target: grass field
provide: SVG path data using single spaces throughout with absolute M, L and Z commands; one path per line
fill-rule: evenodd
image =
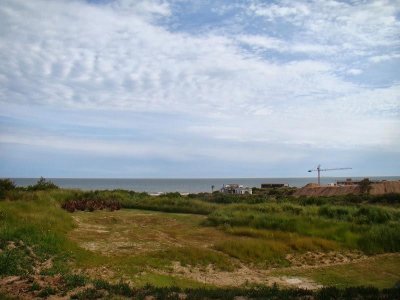
M 206 201 L 173 195 L 155 197 L 122 191 L 91 193 L 56 189 L 43 191 L 13 191 L 0 202 L 0 292 L 4 286 L 3 294 L 11 291 L 8 287 L 28 289 L 31 296 L 41 293 L 71 295 L 84 287 L 91 288 L 96 282 L 103 293 L 121 295 L 132 292 L 133 287 L 144 289 L 150 285 L 156 288 L 180 288 L 198 291 L 238 287 L 246 288 L 277 285 L 283 288 L 301 288 L 317 290 L 324 286 L 343 288 L 365 285 L 381 288 L 390 288 L 400 281 L 399 226 L 400 210 L 396 205 L 346 204 L 339 205 L 295 204 L 293 200 L 246 203 L 217 204 Z M 106 210 L 67 212 L 61 208 L 63 202 L 83 198 L 119 201 L 125 209 L 112 211 Z M 82 298 L 95 296 L 95 289 Z M 196 203 L 190 208 L 191 200 Z

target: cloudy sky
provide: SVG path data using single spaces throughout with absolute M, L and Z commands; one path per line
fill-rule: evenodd
M 167 0 L 0 0 L 0 177 L 251 177 L 308 176 L 307 170 L 320 163 L 324 167 L 354 167 L 351 171 L 333 172 L 329 175 L 400 175 L 400 1 L 360 0 L 349 1 Z

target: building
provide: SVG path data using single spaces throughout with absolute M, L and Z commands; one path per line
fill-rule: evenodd
M 246 187 L 242 186 L 244 185 L 234 184 L 224 184 L 222 188 L 220 190 L 221 193 L 232 194 L 252 194 L 252 188 Z
M 270 188 L 276 188 L 289 187 L 289 185 L 284 183 L 263 183 L 265 184 L 261 184 L 261 188 L 263 189 Z
M 336 184 L 338 186 L 350 186 L 359 185 L 362 180 L 352 180 L 352 178 L 347 178 L 346 181 L 337 181 Z M 378 183 L 381 181 L 371 181 L 370 179 L 370 183 Z M 367 179 L 369 180 L 369 178 L 364 178 L 364 180 Z

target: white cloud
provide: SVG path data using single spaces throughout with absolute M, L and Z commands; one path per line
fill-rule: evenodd
M 285 5 L 271 4 L 267 5 L 261 4 L 256 4 L 254 3 L 250 5 L 249 9 L 253 11 L 256 15 L 261 16 L 267 17 L 271 21 L 277 18 L 292 18 L 290 19 L 304 18 L 310 14 L 310 10 L 307 5 L 296 2 L 293 2 L 289 5 Z
M 3 13 L 3 22 L 20 25 L 7 27 L 8 34 L 2 38 L 1 43 L 9 45 L 1 50 L 3 59 L 0 65 L 0 73 L 6 75 L 6 94 L 0 95 L 0 100 L 7 102 L 11 97 L 15 103 L 36 103 L 85 108 L 105 108 L 120 109 L 208 113 L 212 111 L 228 112 L 245 110 L 247 111 L 279 101 L 282 105 L 299 97 L 317 96 L 326 93 L 342 93 L 355 88 L 331 74 L 329 64 L 310 60 L 279 64 L 260 60 L 256 57 L 244 55 L 229 38 L 212 35 L 195 37 L 180 33 L 172 33 L 141 18 L 140 10 L 122 14 L 108 7 L 91 6 L 77 2 L 57 2 L 43 9 L 47 2 L 37 2 L 35 6 L 28 6 L 22 1 L 24 10 L 17 11 L 14 0 L 8 6 L 11 11 L 15 10 L 18 18 Z M 47 14 L 58 17 L 54 25 L 54 20 L 44 18 Z M 23 24 L 22 19 L 31 20 Z
M 255 47 L 265 49 L 270 49 L 276 51 L 282 52 L 303 53 L 311 55 L 316 54 L 331 55 L 337 52 L 338 48 L 334 46 L 326 45 L 313 44 L 301 43 L 297 43 L 286 41 L 279 39 L 267 36 L 255 35 L 242 35 L 237 37 L 237 40 L 242 43 Z
M 334 45 L 355 55 L 364 55 L 369 53 L 373 48 L 382 47 L 399 47 L 398 33 L 400 30 L 400 23 L 396 16 L 400 11 L 400 1 L 362 1 L 349 3 L 341 1 L 281 1 L 277 4 L 271 4 L 260 1 L 255 1 L 249 8 L 249 12 L 257 16 L 265 18 L 267 22 L 277 21 L 286 23 L 291 24 L 297 28 L 294 39 L 309 40 L 318 45 Z
M 369 60 L 370 61 L 374 63 L 378 63 L 386 61 L 400 58 L 400 54 L 387 54 L 383 55 L 379 55 L 370 57 Z
M 116 0 L 109 5 L 113 8 L 119 10 L 124 14 L 132 12 L 139 14 L 143 17 L 144 16 L 148 17 L 161 16 L 165 17 L 171 15 L 171 11 L 169 3 L 165 1 L 157 0 Z
M 129 155 L 137 157 L 160 157 L 173 160 L 197 157 L 213 157 L 223 160 L 260 161 L 269 162 L 288 159 L 293 156 L 295 146 L 310 146 L 314 149 L 380 147 L 387 149 L 399 147 L 399 86 L 394 84 L 384 89 L 377 89 L 347 81 L 336 71 L 346 69 L 335 61 L 338 56 L 348 59 L 355 53 L 380 53 L 375 46 L 391 47 L 398 42 L 393 38 L 399 22 L 391 17 L 397 9 L 389 3 L 364 4 L 354 5 L 332 1 L 307 2 L 301 3 L 285 1 L 280 5 L 252 4 L 251 9 L 254 14 L 265 18 L 269 21 L 286 20 L 296 26 L 304 25 L 298 37 L 288 38 L 244 32 L 235 36 L 215 32 L 194 35 L 172 31 L 158 24 L 159 18 L 172 16 L 173 10 L 167 1 L 118 1 L 112 4 L 95 5 L 80 1 L 34 1 L 13 0 L 4 1 L 0 11 L 0 103 L 22 119 L 37 120 L 31 107 L 57 108 L 61 111 L 72 108 L 80 112 L 79 118 L 66 122 L 65 127 L 100 124 L 105 127 L 143 132 L 161 139 L 152 141 L 110 141 L 100 138 L 83 138 L 79 136 L 53 136 L 48 132 L 39 137 L 29 133 L 10 134 L 0 131 L 1 142 L 77 151 L 82 148 L 105 155 Z M 308 54 L 308 59 L 288 58 L 280 60 L 272 55 L 242 50 L 241 42 L 255 48 L 275 50 L 284 54 Z M 140 122 L 134 114 L 121 118 L 121 111 L 139 114 L 158 113 L 162 117 Z M 164 116 L 171 113 L 192 120 L 188 123 L 174 122 Z M 350 66 L 346 73 L 358 76 L 363 70 Z M 388 55 L 382 54 L 371 58 L 372 62 L 385 61 Z M 49 123 L 61 124 L 64 120 L 58 116 Z M 18 112 L 19 107 L 26 107 L 28 112 Z M 160 147 L 162 138 L 166 140 L 165 147 Z M 305 157 L 299 152 L 295 158 Z
M 347 73 L 351 75 L 357 75 L 362 74 L 363 71 L 360 69 L 352 68 L 348 70 L 347 69 Z

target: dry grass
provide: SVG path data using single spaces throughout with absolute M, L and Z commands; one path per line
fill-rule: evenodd
M 302 276 L 310 278 L 316 282 L 328 286 L 334 286 L 342 288 L 353 286 L 374 286 L 380 288 L 388 288 L 393 287 L 396 283 L 400 281 L 400 253 L 394 254 L 387 254 L 370 257 L 356 261 L 343 264 L 324 266 L 318 266 L 306 268 L 292 268 L 277 270 L 272 272 L 271 275 L 280 276 Z
M 193 287 L 197 284 L 210 284 L 214 285 L 259 283 L 270 284 L 276 283 L 287 286 L 298 282 L 303 285 L 309 280 L 312 287 L 331 282 L 317 274 L 336 274 L 338 277 L 353 272 L 348 270 L 335 271 L 338 263 L 343 264 L 342 269 L 358 258 L 351 253 L 345 254 L 338 243 L 320 238 L 303 236 L 295 233 L 242 227 L 202 227 L 205 217 L 200 215 L 176 214 L 138 210 L 121 210 L 112 212 L 99 211 L 93 212 L 79 212 L 72 215 L 78 225 L 68 236 L 83 247 L 104 257 L 108 264 L 103 264 L 103 269 L 95 268 L 89 274 L 109 280 L 123 279 L 138 285 L 149 283 L 159 286 L 177 285 Z M 361 283 L 364 275 L 361 271 L 353 274 L 354 282 Z M 319 261 L 326 267 L 318 269 L 319 263 L 309 262 L 311 256 L 322 257 Z M 374 264 L 374 268 L 380 272 L 391 269 L 391 266 Z M 283 274 L 274 274 L 272 267 L 284 268 Z M 314 265 L 311 276 L 305 271 Z M 343 282 L 332 275 L 332 281 Z M 390 277 L 383 285 L 393 281 Z M 317 283 L 311 284 L 314 279 Z M 342 260 L 336 259 L 344 256 Z M 378 285 L 382 286 L 378 279 Z
M 79 226 L 69 234 L 70 238 L 78 243 L 86 249 L 100 253 L 104 255 L 116 256 L 121 255 L 135 255 L 163 250 L 170 248 L 185 247 L 205 248 L 213 245 L 214 241 L 225 238 L 225 234 L 214 228 L 198 226 L 205 218 L 198 215 L 172 214 L 156 212 L 150 212 L 135 210 L 122 210 L 111 213 L 102 211 L 91 213 L 80 212 L 73 215 L 73 217 Z

